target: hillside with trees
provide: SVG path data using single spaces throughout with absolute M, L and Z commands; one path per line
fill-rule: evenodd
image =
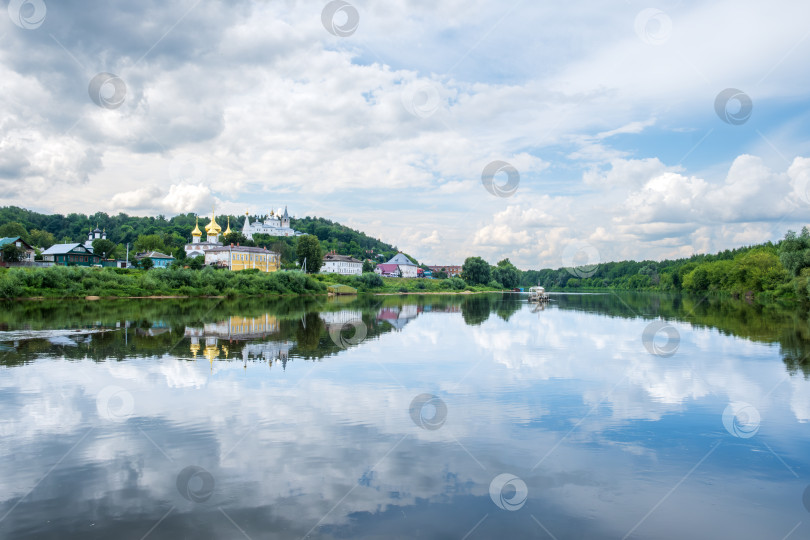
M 48 215 L 17 207 L 0 207 L 0 236 L 21 236 L 26 242 L 40 249 L 46 249 L 55 243 L 74 242 L 84 242 L 90 230 L 97 227 L 106 231 L 110 245 L 105 244 L 101 251 L 110 252 L 111 256 L 123 259 L 129 242 L 131 252 L 157 251 L 171 254 L 180 260 L 185 257 L 184 246 L 192 240 L 190 234 L 195 225 L 196 216 L 192 213 L 182 214 L 168 218 L 162 215 L 155 217 L 138 217 L 120 213 L 112 216 L 100 211 L 89 215 L 73 213 L 67 215 L 55 214 Z M 313 217 L 291 218 L 291 227 L 295 230 L 316 236 L 324 251 L 334 250 L 361 260 L 371 259 L 377 262 L 383 262 L 394 256 L 398 251 L 396 247 L 358 231 L 323 218 Z M 240 232 L 246 216 L 217 215 L 216 219 L 224 229 L 228 223 L 234 232 L 224 241 L 269 248 L 280 253 L 284 265 L 294 265 L 296 261 L 296 239 L 292 237 L 272 237 L 265 235 L 255 235 L 252 241 L 246 239 Z M 210 216 L 204 215 L 199 217 L 201 227 L 209 221 Z M 266 215 L 250 216 L 251 221 L 266 219 Z

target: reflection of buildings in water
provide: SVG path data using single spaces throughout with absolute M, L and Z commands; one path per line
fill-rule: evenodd
M 455 305 L 440 306 L 426 305 L 420 310 L 425 313 L 431 312 L 434 313 L 461 313 L 461 304 Z
M 282 341 L 255 342 L 246 344 L 242 350 L 242 356 L 245 363 L 249 360 L 258 360 L 267 361 L 272 364 L 273 361 L 280 361 L 285 364 L 288 359 L 290 349 L 294 346 L 295 342 L 290 340 Z
M 223 354 L 225 358 L 229 358 L 229 348 L 227 344 L 219 345 L 219 340 L 235 341 L 260 339 L 277 332 L 279 328 L 279 323 L 275 316 L 268 314 L 258 317 L 250 317 L 232 316 L 220 322 L 204 324 L 202 328 L 198 327 L 186 327 L 185 336 L 190 338 L 190 349 L 192 356 L 196 359 L 201 350 L 204 357 L 212 362 Z M 289 350 L 294 342 L 286 341 L 282 342 L 252 343 L 246 344 L 241 352 L 245 363 L 248 358 L 262 359 L 270 361 L 280 359 L 286 362 Z M 202 349 L 202 342 L 206 345 Z
M 412 305 L 407 305 L 403 306 L 398 306 L 382 308 L 377 314 L 377 320 L 382 320 L 388 323 L 397 330 L 402 330 L 405 326 L 419 315 L 422 311 L 422 306 Z
M 280 361 L 285 364 L 289 358 L 289 351 L 295 345 L 295 341 L 286 340 L 282 341 L 250 342 L 244 345 L 241 351 L 241 357 L 246 368 L 248 361 L 267 361 L 271 366 L 274 361 Z M 219 345 L 219 338 L 212 336 L 202 338 L 192 335 L 190 349 L 195 360 L 202 349 L 202 355 L 211 362 L 223 355 L 225 360 L 229 358 L 230 351 L 227 344 Z M 201 338 L 204 342 L 204 348 L 201 347 Z
M 171 333 L 172 329 L 168 324 L 163 321 L 153 321 L 151 327 L 147 328 L 136 327 L 136 335 L 143 337 L 154 337 L 168 332 Z M 129 328 L 129 323 L 128 321 L 125 328 Z
M 358 310 L 338 310 L 340 311 L 320 312 L 319 317 L 324 321 L 328 331 L 335 327 L 342 328 L 345 324 L 353 322 L 353 321 L 362 320 L 362 312 Z
M 278 332 L 279 328 L 279 323 L 275 316 L 268 314 L 262 316 L 250 318 L 246 317 L 232 316 L 221 322 L 205 324 L 203 328 L 204 335 L 214 335 L 220 338 L 227 339 L 249 339 L 265 337 L 272 333 Z

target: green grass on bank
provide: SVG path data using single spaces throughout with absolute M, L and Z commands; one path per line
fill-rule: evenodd
M 108 297 L 151 296 L 248 296 L 325 294 L 329 284 L 346 284 L 362 292 L 398 293 L 403 292 L 451 292 L 500 290 L 489 286 L 469 286 L 459 278 L 441 280 L 385 278 L 370 273 L 360 276 L 308 275 L 295 271 L 267 273 L 251 270 L 234 272 L 207 267 L 201 270 L 181 269 L 154 269 L 148 270 L 52 266 L 47 268 L 22 268 L 0 269 L 0 298 L 41 297 L 57 298 L 95 296 Z

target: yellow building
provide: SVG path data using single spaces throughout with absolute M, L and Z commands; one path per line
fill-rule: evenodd
M 228 268 L 234 271 L 249 269 L 257 269 L 263 272 L 273 272 L 279 270 L 280 266 L 280 255 L 276 252 L 268 250 L 265 248 L 241 246 L 232 246 L 214 247 L 205 251 L 205 264 Z

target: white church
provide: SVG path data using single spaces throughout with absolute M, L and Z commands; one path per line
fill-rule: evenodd
M 254 221 L 252 224 L 249 220 L 248 212 L 246 212 L 242 233 L 247 238 L 252 240 L 254 234 L 265 234 L 271 236 L 299 236 L 303 234 L 290 228 L 290 217 L 286 205 L 283 214 L 271 210 L 269 217 L 263 221 Z

